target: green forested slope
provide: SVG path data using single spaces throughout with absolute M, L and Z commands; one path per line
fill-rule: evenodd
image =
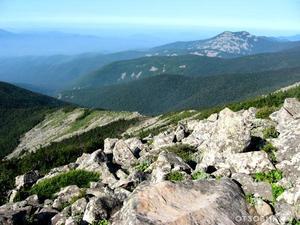
M 123 84 L 89 89 L 71 91 L 64 93 L 64 100 L 68 100 L 84 106 L 106 108 L 114 110 L 120 110 L 137 111 L 147 114 L 157 114 L 175 110 L 191 108 L 206 108 L 230 102 L 238 101 L 246 98 L 266 93 L 281 87 L 289 85 L 300 80 L 300 67 L 260 72 L 254 73 L 232 74 L 204 77 L 192 77 L 173 75 L 161 75 Z
M 43 120 L 45 115 L 50 111 L 56 108 L 61 107 L 66 104 L 53 98 L 31 92 L 7 83 L 0 82 L 0 159 L 12 151 L 17 145 L 22 134 L 29 130 L 38 123 Z
M 200 77 L 232 73 L 250 73 L 296 67 L 300 66 L 300 48 L 296 48 L 291 50 L 282 52 L 263 54 L 254 55 L 230 59 L 205 57 L 190 55 L 186 55 L 170 57 L 163 56 L 147 57 L 130 60 L 121 61 L 112 63 L 92 73 L 81 77 L 74 86 L 84 88 L 94 86 L 100 86 L 123 83 L 133 81 L 152 76 L 163 74 L 172 74 L 196 77 Z

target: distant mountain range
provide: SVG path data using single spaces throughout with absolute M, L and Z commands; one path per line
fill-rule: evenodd
M 0 80 L 13 83 L 21 83 L 23 87 L 33 90 L 52 95 L 64 89 L 83 88 L 91 86 L 116 84 L 126 82 L 164 73 L 183 75 L 208 75 L 227 72 L 248 72 L 247 68 L 238 69 L 235 65 L 228 64 L 231 70 L 222 67 L 224 62 L 219 58 L 231 58 L 250 55 L 258 53 L 272 52 L 287 49 L 291 49 L 300 46 L 300 42 L 293 42 L 280 40 L 275 38 L 261 37 L 252 35 L 247 32 L 224 32 L 215 37 L 205 40 L 186 42 L 179 42 L 157 47 L 143 51 L 129 51 L 107 54 L 90 53 L 72 56 L 64 55 L 46 56 L 0 57 Z M 33 35 L 29 34 L 23 34 L 28 37 L 27 41 L 34 37 L 43 38 L 48 44 L 40 48 L 30 46 L 31 41 L 22 45 L 18 51 L 24 47 L 32 49 L 40 50 L 50 46 L 53 41 L 58 37 L 67 40 L 72 39 L 67 45 L 77 46 L 73 41 L 78 40 L 78 36 L 53 33 L 49 33 L 48 35 L 44 34 Z M 13 42 L 19 40 L 21 34 L 15 34 L 2 30 L 0 33 L 0 42 L 2 47 L 9 49 L 11 45 L 17 48 Z M 270 60 L 268 69 L 279 68 L 284 64 L 279 57 L 274 65 Z M 95 45 L 87 39 L 85 40 L 96 49 Z M 5 53 L 0 48 L 0 55 Z M 12 42 L 6 45 L 7 40 Z M 243 60 L 251 60 L 251 58 L 246 58 Z M 201 57 L 203 55 L 212 58 Z M 130 61 L 123 60 L 137 59 Z M 42 43 L 37 41 L 35 44 Z M 60 40 L 58 43 L 63 44 Z

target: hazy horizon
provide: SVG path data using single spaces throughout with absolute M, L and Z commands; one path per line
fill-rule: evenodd
M 236 0 L 230 0 L 226 1 L 214 0 L 207 2 L 202 2 L 194 0 L 185 1 L 173 0 L 143 2 L 135 0 L 126 0 L 124 1 L 114 0 L 107 2 L 91 0 L 88 5 L 85 1 L 75 0 L 46 0 L 42 1 L 30 0 L 25 1 L 17 0 L 13 1 L 5 0 L 0 1 L 0 28 L 14 32 L 59 32 L 99 36 L 104 37 L 114 36 L 115 37 L 128 37 L 140 35 L 152 36 L 170 41 L 175 39 L 182 40 L 191 40 L 197 38 L 206 38 L 217 34 L 226 30 L 235 31 L 240 31 L 245 30 L 256 35 L 275 36 L 288 36 L 300 34 L 300 0 L 289 0 L 285 1 L 275 0 L 254 0 L 250 2 L 244 2 Z

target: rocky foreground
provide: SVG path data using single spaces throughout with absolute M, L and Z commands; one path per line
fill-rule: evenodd
M 295 99 L 286 99 L 282 108 L 271 115 L 269 119 L 259 119 L 255 117 L 256 112 L 254 108 L 238 112 L 234 112 L 227 108 L 205 120 L 190 120 L 185 123 L 180 123 L 176 129 L 171 129 L 153 137 L 149 136 L 143 140 L 134 137 L 127 139 L 106 139 L 104 148 L 89 154 L 84 154 L 73 163 L 53 169 L 46 176 L 40 177 L 38 170 L 16 177 L 16 187 L 10 194 L 11 202 L 0 207 L 0 224 L 32 224 L 75 225 L 81 224 L 146 225 L 210 225 L 214 224 L 235 225 L 259 224 L 263 225 L 282 224 L 300 224 L 300 102 Z M 31 195 L 22 201 L 14 202 L 20 191 L 67 172 L 75 170 L 97 172 L 101 179 L 90 183 L 89 187 L 81 188 L 75 185 L 65 186 L 50 199 L 43 199 L 36 195 Z

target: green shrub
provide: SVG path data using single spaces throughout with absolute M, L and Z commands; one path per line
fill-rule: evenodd
M 258 182 L 267 182 L 271 184 L 275 183 L 279 181 L 283 178 L 282 171 L 276 170 L 272 170 L 272 171 L 264 173 L 265 172 L 256 173 L 254 176 L 255 181 Z
M 175 182 L 182 181 L 184 180 L 184 176 L 181 172 L 177 171 L 174 171 L 170 172 L 167 176 L 167 180 L 173 181 Z
M 150 162 L 148 161 L 144 161 L 140 163 L 135 166 L 135 169 L 140 172 L 145 172 L 146 169 L 150 166 Z
M 56 192 L 60 191 L 61 188 L 71 185 L 76 185 L 81 188 L 86 187 L 88 187 L 89 183 L 93 181 L 98 181 L 100 176 L 99 175 L 99 174 L 82 170 L 73 170 L 71 171 L 70 171 L 42 181 L 33 186 L 30 191 L 31 194 L 36 194 L 42 199 L 53 198 L 53 196 Z
M 263 135 L 265 139 L 272 138 L 277 138 L 279 135 L 279 133 L 274 126 L 267 128 L 263 131 Z
M 272 163 L 276 163 L 277 160 L 276 157 L 275 153 L 277 152 L 277 148 L 274 147 L 271 143 L 267 142 L 268 143 L 265 143 L 261 149 L 263 151 L 267 153 L 269 158 Z
M 291 220 L 288 224 L 289 225 L 300 225 L 300 220 L 296 219 Z
M 198 171 L 192 174 L 192 179 L 195 180 L 201 180 L 210 178 L 210 175 L 207 173 L 201 170 Z
M 278 110 L 278 107 L 270 106 L 265 106 L 263 107 L 258 109 L 256 113 L 256 117 L 258 118 L 265 119 L 269 118 L 270 115 L 277 110 Z
M 180 145 L 176 145 L 172 146 L 166 148 L 167 151 L 175 153 L 175 154 L 181 158 L 186 162 L 189 162 L 194 160 L 193 155 L 197 150 L 189 145 L 185 145 L 181 144 Z
M 246 194 L 245 197 L 246 202 L 250 205 L 253 206 L 256 204 L 256 200 L 254 196 L 254 194 Z
M 93 223 L 93 225 L 109 225 L 109 221 L 105 219 L 103 219 L 97 222 Z
M 285 190 L 285 188 L 281 186 L 276 184 L 272 184 L 272 192 L 273 202 L 274 204 L 276 200 Z
M 158 126 L 150 129 L 143 129 L 136 135 L 141 139 L 143 139 L 147 137 L 151 134 L 153 136 L 154 136 L 162 132 L 166 129 L 166 125 L 160 125 L 162 126 Z

